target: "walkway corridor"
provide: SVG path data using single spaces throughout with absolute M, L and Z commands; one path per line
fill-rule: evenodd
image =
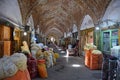
M 57 60 L 57 64 L 51 68 L 48 69 L 48 78 L 46 79 L 42 79 L 38 77 L 39 78 L 32 79 L 35 80 L 101 80 L 101 71 L 99 70 L 91 70 L 86 67 L 85 68 L 84 62 L 84 58 L 82 57 L 72 57 L 74 56 L 65 57 L 65 54 L 61 53 L 61 55 L 59 59 Z

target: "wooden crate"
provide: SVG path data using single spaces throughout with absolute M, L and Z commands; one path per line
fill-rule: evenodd
M 11 28 L 6 26 L 0 25 L 0 32 L 1 30 L 0 37 L 0 41 L 6 40 L 10 40 L 11 38 Z

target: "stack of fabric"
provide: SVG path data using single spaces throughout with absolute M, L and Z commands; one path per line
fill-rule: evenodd
M 27 70 L 27 66 L 26 62 L 27 64 L 27 59 L 25 55 L 22 53 L 14 53 L 12 56 L 8 57 L 6 57 L 6 56 L 1 59 L 0 60 L 1 65 L 0 66 L 0 79 L 7 80 L 31 80 L 29 74 L 29 72 Z
M 91 61 L 90 63 L 91 59 L 91 54 L 93 50 L 97 49 L 97 47 L 91 43 L 88 43 L 90 44 L 86 44 L 84 47 L 85 53 L 85 67 L 86 65 L 89 69 L 90 67 L 90 65 Z

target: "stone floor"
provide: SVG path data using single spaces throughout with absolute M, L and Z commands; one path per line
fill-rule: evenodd
M 101 80 L 101 70 L 91 70 L 86 67 L 85 68 L 84 61 L 84 57 L 76 57 L 72 56 L 66 57 L 65 54 L 62 54 L 58 60 L 57 58 L 57 64 L 55 66 L 48 69 L 47 68 L 48 74 L 48 78 L 46 79 L 42 79 L 39 77 L 38 77 L 34 79 L 31 80 Z M 75 66 L 76 65 L 78 66 Z

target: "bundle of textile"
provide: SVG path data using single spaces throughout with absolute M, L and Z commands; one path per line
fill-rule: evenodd
M 10 58 L 11 61 L 17 66 L 19 70 L 25 70 L 27 67 L 27 60 L 26 56 L 22 53 L 14 53 Z
M 52 65 L 53 67 L 53 63 L 52 54 L 48 51 L 44 51 L 44 52 L 46 63 L 47 68 L 51 67 Z
M 94 50 L 93 49 L 92 54 L 102 54 L 102 52 L 98 50 Z
M 55 63 L 56 65 L 56 58 L 54 56 L 53 48 L 49 48 L 49 53 L 51 54 L 52 64 L 53 62 L 52 67 Z
M 58 53 L 54 53 L 54 56 L 56 59 L 59 58 L 59 54 Z
M 15 75 L 18 70 L 17 66 L 8 58 L 10 57 L 2 57 L 4 58 L 0 59 L 0 64 L 1 62 L 0 69 L 0 80 L 7 77 L 11 77 L 11 76 Z
M 28 67 L 27 67 L 30 74 L 30 76 L 31 78 L 35 78 L 37 75 L 37 60 L 32 57 L 28 57 L 27 63 Z
M 42 48 L 35 43 L 32 44 L 31 45 L 31 53 L 34 58 L 36 58 L 36 52 L 40 49 Z
M 44 54 L 40 48 L 36 53 L 36 59 L 44 59 Z
M 21 46 L 21 49 L 23 53 L 27 53 L 30 54 L 30 51 L 28 45 L 26 41 L 23 41 L 23 46 Z
M 11 77 L 11 76 L 15 75 L 18 70 L 17 66 L 8 58 L 10 57 L 5 56 L 1 59 L 0 60 L 0 64 L 1 62 L 0 69 L 0 80 L 7 77 Z
M 19 70 L 17 72 L 14 76 L 8 77 L 2 80 L 31 80 L 28 70 L 27 69 L 23 71 Z
M 27 59 L 25 55 L 22 53 L 14 53 L 12 56 L 8 57 L 6 56 L 1 59 L 0 60 L 1 65 L 0 66 L 0 80 L 2 79 L 3 80 L 31 80 L 29 74 L 29 72 L 27 70 L 27 66 L 26 62 L 27 64 Z
M 38 71 L 41 78 L 47 78 L 48 76 L 46 67 L 45 62 L 45 60 L 43 59 L 39 60 L 38 60 L 37 64 L 38 62 Z

